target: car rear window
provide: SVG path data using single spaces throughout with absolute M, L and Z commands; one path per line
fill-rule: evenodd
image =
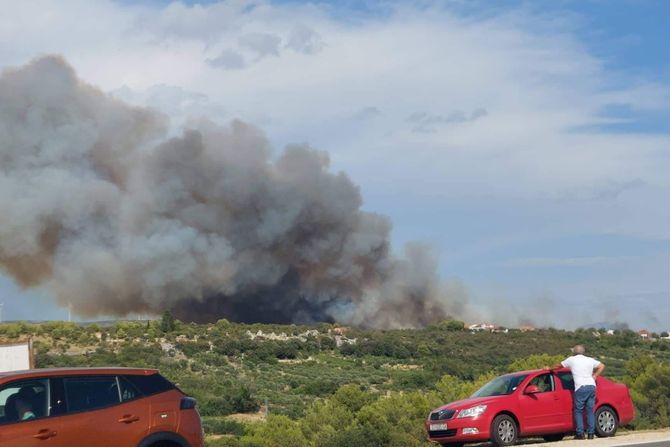
M 171 390 L 176 389 L 175 385 L 170 382 L 158 373 L 146 376 L 142 375 L 128 375 L 122 376 L 123 381 L 127 381 L 131 386 L 128 390 L 132 390 L 133 388 L 143 395 L 152 395 Z

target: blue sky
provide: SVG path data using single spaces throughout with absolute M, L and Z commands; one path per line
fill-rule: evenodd
M 670 4 L 660 0 L 504 2 L 465 1 L 425 2 L 186 2 L 112 2 L 95 0 L 58 6 L 29 1 L 0 17 L 0 67 L 18 66 L 43 53 L 63 54 L 83 79 L 127 101 L 158 108 L 171 116 L 175 133 L 193 117 L 204 116 L 223 123 L 237 117 L 263 128 L 276 151 L 291 142 L 306 142 L 330 153 L 333 170 L 345 170 L 361 188 L 366 209 L 391 216 L 397 251 L 408 241 L 423 240 L 439 250 L 443 277 L 467 289 L 472 312 L 466 317 L 513 324 L 522 315 L 541 325 L 571 327 L 604 321 L 619 321 L 656 330 L 670 330 L 670 212 L 667 208 L 670 137 L 670 32 L 667 28 Z M 21 290 L 7 276 L 0 279 L 5 319 L 62 318 L 68 313 L 54 304 L 47 289 Z M 106 16 L 104 24 L 84 19 Z

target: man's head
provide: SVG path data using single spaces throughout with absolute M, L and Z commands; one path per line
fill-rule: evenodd
M 572 349 L 572 352 L 577 355 L 582 354 L 582 356 L 585 352 L 585 349 L 583 345 L 577 344 L 579 345 L 575 345 Z

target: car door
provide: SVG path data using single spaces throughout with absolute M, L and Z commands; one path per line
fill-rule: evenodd
M 559 371 L 555 376 L 558 389 L 557 390 L 560 397 L 559 401 L 560 413 L 559 419 L 564 430 L 567 432 L 573 431 L 575 426 L 573 414 L 574 382 L 571 372 L 567 371 Z
M 149 406 L 140 399 L 130 400 L 122 403 L 122 389 L 117 376 L 112 375 L 104 376 L 87 376 L 65 377 L 61 379 L 61 385 L 66 401 L 66 413 L 61 417 L 62 421 L 61 438 L 66 441 L 68 446 L 83 445 L 94 445 L 102 447 L 135 446 L 145 437 L 148 432 L 150 421 L 149 412 Z
M 0 387 L 0 408 L 2 412 L 0 419 L 0 447 L 66 447 L 60 436 L 60 425 L 58 418 L 50 417 L 49 400 L 49 381 L 45 379 L 30 379 L 11 382 Z
M 561 420 L 561 395 L 556 389 L 556 384 L 552 373 L 545 373 L 538 375 L 531 379 L 519 396 L 520 417 L 521 429 L 524 434 L 534 434 L 551 433 L 560 431 L 563 424 Z M 527 391 L 531 385 L 539 388 L 539 392 L 529 394 Z

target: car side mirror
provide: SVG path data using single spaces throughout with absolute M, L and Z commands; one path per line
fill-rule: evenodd
M 528 385 L 525 390 L 524 393 L 525 394 L 534 394 L 539 393 L 541 392 L 540 388 L 536 385 Z

